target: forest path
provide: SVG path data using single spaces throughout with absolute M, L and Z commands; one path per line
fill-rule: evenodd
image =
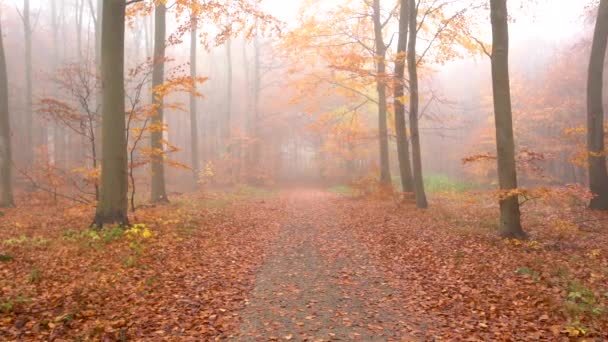
M 408 336 L 409 327 L 406 314 L 399 302 L 397 293 L 389 284 L 378 267 L 374 265 L 362 244 L 358 242 L 340 225 L 336 215 L 343 215 L 348 213 L 338 213 L 332 204 L 332 195 L 318 191 L 297 191 L 288 193 L 287 219 L 263 266 L 258 271 L 255 285 L 247 306 L 242 313 L 240 340 L 253 341 L 279 340 L 310 341 L 356 340 L 367 341 L 413 341 Z

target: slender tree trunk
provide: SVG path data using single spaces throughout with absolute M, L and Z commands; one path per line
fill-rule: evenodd
M 33 124 L 33 94 L 32 65 L 32 31 L 30 13 L 30 0 L 24 0 L 23 19 L 25 38 L 24 36 L 25 48 L 25 64 L 26 92 L 25 94 L 26 98 L 24 118 L 25 124 L 25 146 L 24 152 L 25 162 L 25 166 L 29 168 L 33 166 L 34 159 Z
M 380 156 L 380 182 L 385 186 L 390 186 L 391 182 L 388 135 L 387 116 L 386 80 L 386 46 L 383 40 L 380 6 L 380 0 L 373 0 L 373 16 L 375 40 L 377 72 L 377 90 L 379 98 L 378 111 L 379 109 L 379 134 Z
M 194 184 L 197 184 L 199 178 L 200 170 L 199 140 L 197 102 L 197 98 L 195 94 L 190 94 L 190 122 L 191 144 L 191 160 L 193 171 L 193 176 Z M 192 30 L 191 28 L 190 68 L 191 78 L 194 80 L 197 76 L 197 30 L 198 20 L 196 16 L 192 16 L 191 20 Z M 196 90 L 196 83 L 193 84 Z
M 84 11 L 84 0 L 76 0 L 76 31 L 77 37 L 76 41 L 77 47 L 77 55 L 79 62 L 84 60 L 83 56 L 82 41 L 83 23 Z
M 233 78 L 232 55 L 232 42 L 230 38 L 225 42 L 226 55 L 227 71 L 226 79 L 227 83 L 226 88 L 226 107 L 225 116 L 223 122 L 222 137 L 225 150 L 230 153 L 230 146 L 231 127 L 232 105 L 232 88 Z
M 128 169 L 125 112 L 124 69 L 125 15 L 125 0 L 104 0 L 102 13 L 102 46 L 101 53 L 102 103 L 102 140 L 103 144 L 100 198 L 98 203 L 94 222 L 97 227 L 101 227 L 105 224 L 115 224 L 128 225 L 127 213 L 128 207 L 127 193 L 128 189 Z
M 588 131 L 587 138 L 588 159 L 589 167 L 589 178 L 590 190 L 595 196 L 590 203 L 590 208 L 601 210 L 608 210 L 608 172 L 606 164 L 606 154 L 604 138 L 603 80 L 605 58 L 608 41 L 608 0 L 601 0 L 598 13 L 592 45 L 591 55 L 589 67 L 587 94 L 587 105 L 588 109 L 587 118 L 587 127 Z
M 417 16 L 418 12 L 416 4 L 416 0 L 409 0 L 410 5 L 409 10 L 410 19 L 409 24 L 409 40 L 407 57 L 408 59 L 408 65 L 410 96 L 410 114 L 409 112 L 412 149 L 412 158 L 413 174 L 414 190 L 416 202 L 418 208 L 427 208 L 428 204 L 424 187 L 421 152 L 419 128 L 419 93 L 417 67 L 416 44 L 417 46 Z
M 66 153 L 66 131 L 60 122 L 54 122 L 51 127 L 52 143 L 52 155 L 49 156 L 57 167 L 64 167 Z M 60 40 L 60 26 L 57 7 L 58 0 L 51 0 L 51 26 L 53 39 L 52 56 L 53 68 L 59 68 L 60 62 L 60 47 L 62 42 L 66 43 L 65 40 Z M 58 12 L 65 12 L 65 3 L 64 2 Z M 54 90 L 55 96 L 59 99 L 61 94 L 58 91 Z
M 497 165 L 500 190 L 507 192 L 518 188 L 515 157 L 515 146 L 513 130 L 510 88 L 509 67 L 509 45 L 508 16 L 506 0 L 491 0 L 491 15 L 493 42 L 491 63 L 492 67 L 493 92 L 496 130 L 497 156 Z M 526 238 L 520 222 L 520 212 L 518 196 L 510 196 L 500 201 L 500 234 L 505 237 L 518 238 Z
M 246 38 L 244 38 L 243 41 L 242 50 L 243 72 L 245 77 L 244 81 L 245 83 L 244 106 L 244 112 L 246 123 L 246 134 L 249 139 L 253 138 L 254 131 L 253 133 L 255 123 L 252 111 L 252 98 L 253 88 L 251 85 L 251 79 L 250 66 L 248 60 L 247 50 L 248 46 Z M 250 144 L 246 144 L 241 154 L 243 158 L 242 163 L 245 165 L 245 169 L 252 170 L 254 165 L 253 158 L 254 145 Z M 246 180 L 251 178 L 245 175 Z
M 257 33 L 253 40 L 254 50 L 254 64 L 253 87 L 253 114 L 252 133 L 254 141 L 253 160 L 256 170 L 260 164 L 261 152 L 261 141 L 259 137 L 259 107 L 261 88 L 260 56 L 260 42 Z
M 8 79 L 5 52 L 4 50 L 2 30 L 0 22 L 0 208 L 15 206 L 14 205 L 12 186 L 12 156 L 10 130 L 10 119 L 8 102 L 9 98 L 8 93 Z
M 404 94 L 405 60 L 408 36 L 409 11 L 408 0 L 401 0 L 401 4 L 399 24 L 399 34 L 397 56 L 395 63 L 394 90 L 395 123 L 396 127 L 397 143 L 398 154 L 400 174 L 402 186 L 402 191 L 406 193 L 413 193 L 414 190 L 410 160 L 409 141 L 408 141 L 405 115 Z
M 152 39 L 153 23 L 152 16 L 147 16 L 143 18 L 144 22 L 144 38 L 145 42 L 146 56 L 149 57 L 153 54 L 153 50 L 152 46 L 153 44 Z
M 101 19 L 103 7 L 103 0 L 98 0 L 95 8 L 92 2 L 95 0 L 89 0 L 89 4 L 92 20 L 94 21 L 95 29 L 95 64 L 98 77 L 101 75 L 101 43 L 102 21 Z M 101 155 L 102 145 L 102 129 L 100 124 L 101 120 L 97 120 L 98 123 L 95 127 L 95 133 L 94 135 L 96 138 L 94 142 L 96 151 Z M 97 107 L 101 107 L 102 97 L 101 91 L 96 94 L 95 103 Z M 94 110 L 100 115 L 98 109 Z
M 163 95 L 154 91 L 152 101 L 156 108 L 156 114 L 152 119 L 152 125 L 154 128 L 150 134 L 151 146 L 153 153 L 151 159 L 151 170 L 152 174 L 151 187 L 151 199 L 152 203 L 168 202 L 168 198 L 166 192 L 164 162 L 164 147 L 163 140 L 164 122 Z M 156 5 L 155 14 L 155 35 L 154 50 L 153 89 L 163 84 L 164 80 L 166 27 L 166 5 L 161 3 Z

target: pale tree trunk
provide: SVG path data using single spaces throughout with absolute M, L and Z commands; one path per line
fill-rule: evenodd
M 34 162 L 33 119 L 33 99 L 32 60 L 32 31 L 30 13 L 30 0 L 24 0 L 23 18 L 25 50 L 25 58 L 26 98 L 24 118 L 25 124 L 25 152 L 24 154 L 26 167 L 32 167 Z
M 83 23 L 84 11 L 84 0 L 76 0 L 76 29 L 77 37 L 76 41 L 77 47 L 77 53 L 78 61 L 83 61 L 82 40 Z
M 513 130 L 509 70 L 509 45 L 508 16 L 506 0 L 491 0 L 491 16 L 493 40 L 491 62 L 496 133 L 497 155 L 497 166 L 500 190 L 506 192 L 518 189 L 515 156 L 515 146 Z M 505 237 L 516 238 L 525 238 L 525 234 L 521 226 L 519 201 L 518 196 L 510 196 L 500 200 L 500 234 Z
M 604 135 L 603 83 L 605 57 L 608 43 L 608 0 L 601 0 L 598 13 L 592 45 L 591 55 L 589 67 L 587 93 L 587 105 L 588 109 L 587 118 L 587 130 L 588 128 L 587 141 L 590 191 L 596 196 L 590 201 L 590 208 L 601 210 L 608 210 L 608 173 L 606 162 Z
M 1 24 L 0 25 L 0 208 L 15 206 L 14 205 L 12 186 L 12 156 L 10 130 L 10 121 L 8 101 L 9 100 L 8 91 L 8 81 L 6 61 Z
M 103 7 L 103 0 L 97 0 L 97 5 L 92 4 L 94 0 L 88 0 L 90 14 L 95 26 L 95 63 L 97 75 L 100 76 L 101 72 L 101 18 Z M 102 137 L 101 130 L 101 126 L 99 123 L 95 128 L 95 149 L 99 154 L 101 151 L 101 143 Z M 100 91 L 96 96 L 95 103 L 98 108 L 101 104 L 102 100 L 102 95 Z
M 190 96 L 190 123 L 191 145 L 191 160 L 193 171 L 193 178 L 194 184 L 197 184 L 199 178 L 200 170 L 199 139 L 198 122 L 197 99 L 196 95 L 192 93 Z M 191 28 L 190 67 L 190 74 L 193 82 L 197 76 L 197 30 L 198 20 L 196 16 L 192 16 L 191 20 L 192 30 Z M 195 81 L 194 85 L 194 89 L 196 89 L 197 85 Z
M 224 148 L 227 153 L 230 154 L 230 147 L 231 127 L 232 105 L 232 88 L 233 78 L 232 55 L 232 42 L 230 38 L 225 42 L 226 56 L 227 70 L 226 79 L 227 83 L 226 88 L 226 102 L 225 107 L 226 107 L 222 130 L 222 143 L 224 144 Z
M 395 63 L 394 90 L 394 111 L 396 130 L 399 165 L 402 187 L 402 191 L 406 193 L 413 193 L 414 190 L 410 160 L 409 142 L 408 140 L 405 115 L 404 94 L 405 59 L 408 37 L 409 9 L 408 4 L 408 0 L 400 0 L 401 4 L 399 24 L 399 35 L 397 53 L 397 57 Z
M 153 44 L 152 40 L 153 40 L 152 34 L 153 28 L 153 17 L 151 16 L 147 16 L 143 18 L 144 22 L 144 38 L 145 42 L 146 56 L 149 57 L 153 54 Z
M 261 89 L 260 54 L 260 44 L 258 36 L 256 35 L 253 42 L 254 48 L 254 64 L 253 87 L 253 118 L 252 129 L 254 142 L 253 153 L 253 161 L 255 166 L 254 171 L 260 165 L 261 151 L 261 141 L 259 137 L 259 106 Z
M 102 38 L 101 61 L 102 95 L 102 162 L 100 199 L 97 205 L 95 220 L 94 224 L 100 228 L 105 224 L 115 224 L 128 225 L 127 211 L 128 207 L 127 193 L 128 189 L 128 169 L 125 112 L 124 69 L 125 17 L 125 0 L 104 0 L 102 13 Z
M 51 130 L 53 144 L 52 147 L 52 157 L 56 166 L 60 167 L 64 166 L 64 160 L 66 145 L 65 143 L 66 135 L 64 128 L 59 122 L 55 122 L 52 126 L 52 132 Z M 59 31 L 60 27 L 57 9 L 57 4 L 58 0 L 51 0 L 51 25 L 53 40 L 52 54 L 53 66 L 56 70 L 60 65 L 59 49 L 61 43 Z M 54 95 L 59 99 L 60 95 L 56 90 Z M 63 4 L 61 10 L 65 12 L 65 4 Z
M 408 62 L 409 83 L 410 93 L 410 111 L 409 115 L 410 123 L 410 132 L 412 147 L 412 161 L 414 190 L 417 208 L 427 208 L 428 204 L 425 192 L 424 186 L 420 140 L 419 125 L 419 95 L 417 63 L 416 49 L 417 41 L 417 16 L 418 12 L 416 4 L 416 0 L 409 0 L 409 14 L 410 18 L 409 23 L 409 39 L 407 56 Z
M 386 46 L 383 40 L 380 6 L 380 0 L 373 0 L 373 13 L 375 48 L 375 54 L 377 69 L 377 89 L 379 101 L 378 100 L 379 122 L 378 126 L 379 130 L 380 160 L 380 182 L 385 186 L 390 186 L 391 182 L 389 154 L 387 115 L 386 80 Z
M 163 142 L 164 120 L 163 98 L 164 94 L 153 92 L 153 96 L 152 100 L 157 114 L 152 117 L 152 125 L 154 128 L 150 134 L 151 148 L 153 152 L 151 159 L 151 171 L 152 175 L 151 186 L 151 199 L 152 203 L 168 202 L 168 198 L 166 192 L 164 162 L 164 146 Z M 154 53 L 153 82 L 152 85 L 153 89 L 164 84 L 165 51 L 166 29 L 166 7 L 163 3 L 156 5 L 155 14 L 155 30 Z
M 248 60 L 247 49 L 248 47 L 246 39 L 244 37 L 242 48 L 242 56 L 245 87 L 245 92 L 243 100 L 245 109 L 244 111 L 246 123 L 246 135 L 251 139 L 253 136 L 253 125 L 255 124 L 251 107 L 252 89 L 250 75 L 250 68 Z M 253 165 L 253 145 L 247 145 L 245 151 L 241 154 L 243 164 L 247 166 L 246 169 L 251 170 Z

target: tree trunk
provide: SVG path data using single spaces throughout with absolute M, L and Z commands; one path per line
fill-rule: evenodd
M 156 108 L 156 115 L 153 116 L 152 123 L 153 128 L 150 136 L 152 153 L 151 160 L 151 170 L 152 174 L 151 187 L 151 202 L 155 203 L 168 202 L 168 198 L 166 193 L 164 163 L 164 146 L 163 141 L 164 121 L 163 98 L 164 94 L 153 92 L 152 102 Z M 162 3 L 156 5 L 155 14 L 155 30 L 154 53 L 153 82 L 152 87 L 155 89 L 163 84 L 164 80 L 166 27 L 166 5 Z
M 500 190 L 507 192 L 518 188 L 515 157 L 515 147 L 513 131 L 509 71 L 509 46 L 508 19 L 506 0 L 491 0 L 491 15 L 493 42 L 491 63 L 496 132 L 497 156 L 497 166 Z M 511 196 L 500 200 L 500 233 L 503 237 L 518 238 L 526 238 L 520 222 L 520 212 L 518 196 Z
M 589 167 L 589 178 L 590 190 L 595 196 L 590 203 L 590 209 L 608 210 L 608 173 L 606 162 L 604 135 L 603 85 L 604 64 L 608 40 L 608 0 L 601 0 L 598 13 L 593 40 L 589 68 L 587 92 L 587 105 L 588 109 L 587 118 L 587 127 L 588 131 L 587 138 L 588 159 Z
M 389 156 L 388 131 L 387 122 L 387 109 L 386 86 L 386 46 L 383 40 L 380 6 L 380 0 L 373 0 L 373 16 L 375 41 L 377 72 L 377 89 L 379 100 L 378 104 L 379 116 L 379 134 L 380 156 L 380 183 L 385 186 L 391 186 L 391 180 Z
M 401 4 L 399 24 L 399 34 L 397 56 L 395 63 L 394 90 L 394 111 L 396 130 L 399 165 L 402 187 L 402 191 L 406 193 L 413 193 L 414 190 L 410 160 L 409 141 L 408 141 L 405 115 L 404 94 L 405 59 L 408 36 L 409 13 L 408 0 L 401 0 Z
M 92 19 L 95 25 L 95 61 L 96 71 L 98 75 L 101 75 L 101 18 L 103 6 L 103 0 L 98 0 L 95 8 L 92 2 L 95 0 L 89 0 L 89 6 Z M 99 154 L 102 149 L 101 142 L 102 138 L 101 129 L 101 125 L 97 123 L 94 134 L 95 138 L 94 145 L 95 143 L 95 149 Z M 98 108 L 101 104 L 102 100 L 102 96 L 101 92 L 97 92 L 95 99 L 95 104 Z
M 253 41 L 254 49 L 254 64 L 253 87 L 253 124 L 252 124 L 254 144 L 253 151 L 253 156 L 252 158 L 255 166 L 254 170 L 260 171 L 258 168 L 260 164 L 261 152 L 261 141 L 259 137 L 259 107 L 261 88 L 260 55 L 260 43 L 257 31 Z
M 417 62 L 416 50 L 417 38 L 417 16 L 418 12 L 416 4 L 416 0 L 409 0 L 410 5 L 409 10 L 410 19 L 409 26 L 409 40 L 407 57 L 408 59 L 408 66 L 410 93 L 410 114 L 409 112 L 412 149 L 412 158 L 414 190 L 415 194 L 416 202 L 418 208 L 427 208 L 428 204 L 424 188 L 419 128 L 418 122 L 419 108 L 419 94 L 418 85 Z
M 102 83 L 102 140 L 103 144 L 100 199 L 97 205 L 95 220 L 95 225 L 100 228 L 105 224 L 115 224 L 128 225 L 127 209 L 128 205 L 127 195 L 128 187 L 127 177 L 128 171 L 125 112 L 124 69 L 125 15 L 125 0 L 104 0 L 103 6 L 102 23 L 101 73 Z
M 24 118 L 25 124 L 25 150 L 24 148 L 25 166 L 28 168 L 33 166 L 34 158 L 33 125 L 33 91 L 32 68 L 32 30 L 30 18 L 30 0 L 24 0 L 23 19 L 24 28 L 25 56 L 26 98 Z
M 84 0 L 76 0 L 76 29 L 77 37 L 76 41 L 77 47 L 77 57 L 79 62 L 83 61 L 84 59 L 82 48 L 82 35 L 83 29 L 84 7 Z
M 231 127 L 232 105 L 232 87 L 233 77 L 231 39 L 229 38 L 225 43 L 226 54 L 227 72 L 226 79 L 227 83 L 226 88 L 226 105 L 225 116 L 223 121 L 222 132 L 222 143 L 225 145 L 223 146 L 229 155 L 230 151 L 230 143 Z
M 191 160 L 193 171 L 193 178 L 194 184 L 197 184 L 199 178 L 200 170 L 199 141 L 197 103 L 197 99 L 195 94 L 191 93 L 190 96 L 190 122 L 191 144 Z M 192 28 L 191 31 L 190 64 L 190 72 L 193 82 L 197 76 L 197 29 L 198 21 L 196 16 L 192 16 L 191 21 Z M 196 81 L 194 84 L 196 90 Z
M 3 42 L 2 28 L 0 23 L 0 208 L 15 206 L 14 205 L 12 186 L 12 156 L 10 130 L 10 121 L 8 101 L 9 100 L 8 91 L 8 81 L 6 61 Z

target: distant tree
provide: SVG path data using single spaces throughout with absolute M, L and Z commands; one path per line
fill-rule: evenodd
M 491 57 L 494 109 L 496 131 L 497 161 L 499 185 L 502 192 L 500 202 L 500 234 L 505 237 L 518 238 L 525 238 L 526 235 L 522 228 L 520 220 L 520 213 L 519 198 L 517 194 L 517 176 L 515 156 L 515 146 L 513 130 L 509 71 L 509 47 L 508 16 L 506 0 L 490 0 L 493 41 Z
M 233 93 L 232 89 L 233 87 L 232 44 L 232 40 L 229 35 L 225 42 L 226 60 L 226 97 L 224 117 L 222 121 L 221 131 L 222 145 L 223 143 L 222 149 L 228 153 L 231 153 L 229 145 L 230 145 L 231 131 L 232 102 Z
M 601 0 L 599 6 L 593 39 L 588 73 L 587 94 L 587 143 L 589 171 L 589 180 L 590 190 L 595 196 L 590 203 L 590 209 L 608 210 L 608 172 L 606 164 L 606 153 L 605 146 L 603 96 L 604 66 L 608 40 L 608 0 Z
M 385 185 L 391 185 L 391 180 L 389 154 L 388 132 L 387 121 L 387 111 L 386 80 L 387 76 L 386 67 L 386 60 L 387 46 L 383 38 L 383 30 L 388 21 L 382 22 L 380 0 L 374 0 L 372 6 L 374 33 L 375 51 L 377 78 L 376 84 L 378 95 L 379 134 L 380 154 L 380 182 Z
M 410 99 L 410 110 L 409 114 L 410 124 L 410 133 L 412 145 L 412 159 L 414 188 L 416 203 L 418 208 L 427 208 L 428 204 L 424 188 L 419 128 L 419 97 L 418 74 L 418 59 L 416 53 L 416 49 L 418 37 L 418 26 L 417 22 L 418 14 L 418 7 L 415 0 L 409 0 L 409 39 L 407 55 L 408 64 Z
M 33 122 L 33 90 L 32 67 L 32 34 L 33 30 L 31 22 L 31 13 L 30 0 L 24 0 L 23 5 L 23 12 L 21 16 L 23 22 L 25 51 L 25 80 L 26 84 L 25 97 L 25 110 L 24 114 L 25 130 L 25 136 L 24 157 L 26 167 L 32 167 L 34 160 L 34 142 L 33 135 L 34 131 Z
M 409 11 L 409 5 L 408 0 L 400 0 L 399 30 L 399 34 L 396 59 L 395 64 L 394 87 L 394 110 L 397 144 L 399 165 L 402 187 L 402 191 L 408 193 L 414 192 L 410 159 L 409 139 L 407 135 L 407 127 L 405 116 L 405 107 L 404 84 L 406 60 L 406 53 L 408 37 Z
M 153 116 L 152 121 L 153 129 L 150 136 L 152 154 L 151 169 L 152 174 L 151 187 L 151 200 L 153 203 L 168 202 L 168 198 L 166 192 L 164 162 L 164 145 L 163 141 L 164 123 L 163 95 L 156 90 L 163 85 L 164 81 L 165 58 L 166 42 L 166 5 L 160 1 L 155 8 L 155 29 L 153 78 L 152 82 L 153 92 L 153 97 L 152 101 L 155 105 L 156 115 Z
M 125 19 L 126 4 L 124 0 L 103 0 L 102 21 L 101 75 L 102 85 L 102 161 L 100 199 L 97 205 L 94 223 L 98 228 L 106 224 L 115 224 L 128 225 L 128 218 L 127 214 L 128 206 L 127 196 L 128 186 L 127 176 L 128 172 L 127 149 L 125 114 L 124 65 Z
M 195 93 L 191 91 L 190 96 L 190 121 L 191 147 L 191 162 L 193 171 L 194 185 L 198 182 L 200 171 L 199 139 L 197 101 L 197 97 Z M 191 15 L 190 50 L 190 77 L 194 80 L 197 76 L 197 50 L 198 40 L 197 38 L 198 16 L 193 9 Z M 196 89 L 196 84 L 193 85 Z
M 0 207 L 10 207 L 14 205 L 12 186 L 12 157 L 10 131 L 10 122 L 8 100 L 9 100 L 8 91 L 8 81 L 6 61 L 3 40 L 1 24 L 0 22 Z

